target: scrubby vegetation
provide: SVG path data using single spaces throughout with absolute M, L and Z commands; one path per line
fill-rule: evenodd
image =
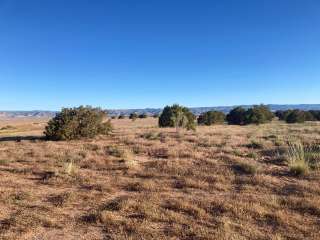
M 320 111 L 314 110 L 306 111 L 295 109 L 296 110 L 277 111 L 276 111 L 275 115 L 277 116 L 279 120 L 284 121 L 285 121 L 288 123 L 303 123 L 306 121 L 320 121 Z
M 157 128 L 158 119 L 148 118 L 133 122 L 128 120 L 112 120 L 115 129 L 112 135 L 66 142 L 40 140 L 45 121 L 33 120 L 28 124 L 15 125 L 9 134 L 26 135 L 37 135 L 39 139 L 15 141 L 12 136 L 6 140 L 3 134 L 0 144 L 0 240 L 19 239 L 113 239 L 117 240 L 160 239 L 208 240 L 215 239 L 305 239 L 318 240 L 320 233 L 319 222 L 320 214 L 319 189 L 320 173 L 319 169 L 320 157 L 319 140 L 320 126 L 319 122 L 306 122 L 302 124 L 288 124 L 276 121 L 259 126 L 254 124 L 244 127 L 229 125 L 217 125 L 213 127 L 198 126 L 196 132 L 186 131 L 177 135 L 174 128 Z M 9 124 L 0 122 L 0 128 Z
M 45 129 L 44 133 L 47 139 L 52 140 L 71 140 L 85 138 L 92 138 L 100 134 L 106 135 L 109 134 L 112 129 L 111 123 L 109 121 L 105 121 L 106 113 L 99 108 L 93 108 L 89 106 L 85 107 L 81 106 L 76 108 L 63 108 L 61 112 L 57 114 L 54 118 L 49 121 Z
M 185 128 L 188 130 L 195 130 L 195 121 L 196 117 L 195 116 L 188 108 L 176 104 L 174 105 L 165 107 L 159 118 L 159 127 L 174 127 L 178 130 L 180 128 Z
M 230 112 L 227 116 L 227 120 L 229 124 L 240 125 L 257 124 L 261 124 L 271 122 L 274 116 L 273 114 L 267 106 L 263 105 L 257 105 L 253 107 L 246 110 L 245 109 L 241 107 L 237 107 L 230 111 Z
M 136 113 L 131 113 L 129 117 L 129 120 L 130 118 L 133 122 L 134 121 L 140 116 Z
M 225 122 L 226 118 L 225 114 L 223 112 L 215 111 L 209 111 L 200 115 L 197 120 L 199 125 L 205 125 L 209 126 L 215 124 L 222 124 Z
M 320 123 L 307 121 L 303 124 L 288 124 L 276 120 L 271 122 L 273 115 L 263 104 L 250 109 L 236 108 L 228 114 L 227 120 L 230 125 L 222 125 L 225 116 L 217 111 L 201 114 L 197 131 L 175 132 L 182 128 L 191 129 L 195 127 L 195 116 L 185 107 L 174 105 L 165 108 L 159 119 L 146 118 L 135 121 L 113 119 L 114 131 L 108 136 L 96 134 L 108 134 L 111 128 L 103 110 L 89 107 L 64 109 L 49 122 L 45 130 L 50 139 L 59 140 L 80 139 L 72 142 L 44 141 L 41 134 L 46 121 L 26 124 L 8 126 L 7 122 L 0 125 L 0 150 L 0 239 L 50 239 L 57 236 L 62 239 L 186 239 L 208 240 L 216 239 L 318 239 L 320 234 L 319 222 L 320 214 L 320 192 L 319 188 L 320 174 Z M 300 117 L 302 113 L 293 110 L 275 114 L 287 121 L 293 113 Z M 317 111 L 302 114 L 305 119 L 317 119 Z M 200 126 L 218 124 L 214 127 Z M 251 125 L 245 127 L 233 125 Z
M 148 118 L 148 115 L 144 113 L 142 114 L 140 114 L 139 117 L 141 119 Z

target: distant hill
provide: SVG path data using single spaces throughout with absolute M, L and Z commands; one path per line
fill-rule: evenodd
M 48 118 L 54 117 L 57 112 L 53 111 L 46 111 L 37 110 L 33 111 L 0 111 L 0 118 L 22 118 L 26 117 L 41 118 L 47 117 Z M 123 115 L 128 116 L 132 113 L 145 114 L 152 115 L 161 113 L 162 109 L 160 108 L 147 108 L 145 109 L 112 109 L 106 110 L 110 116 L 116 116 Z M 270 104 L 269 107 L 272 111 L 283 110 L 293 109 L 308 110 L 320 110 L 320 104 L 304 104 L 288 105 L 284 105 Z M 199 115 L 204 112 L 213 110 L 220 111 L 227 113 L 236 106 L 218 106 L 214 107 L 202 107 L 190 108 L 194 114 Z M 237 105 L 245 108 L 249 108 L 254 105 Z
M 158 108 L 149 108 L 145 109 L 133 109 L 111 110 L 107 110 L 110 116 L 114 116 L 125 115 L 127 116 L 134 112 L 140 114 L 144 113 L 150 115 L 158 114 L 161 113 L 162 109 Z M 306 110 L 304 111 L 311 110 L 320 110 L 320 104 L 306 104 L 288 105 L 284 105 L 268 104 L 270 105 L 266 105 L 273 111 L 282 110 L 295 109 Z M 191 111 L 196 115 L 200 115 L 201 113 L 214 110 L 219 111 L 226 113 L 229 113 L 234 107 L 241 106 L 245 108 L 249 108 L 253 106 L 254 105 L 238 105 L 236 106 L 227 106 L 205 107 L 200 107 L 190 108 Z
M 38 110 L 36 111 L 0 111 L 0 118 L 26 118 L 30 117 L 31 118 L 50 118 L 55 116 L 56 112 L 54 111 L 44 111 Z

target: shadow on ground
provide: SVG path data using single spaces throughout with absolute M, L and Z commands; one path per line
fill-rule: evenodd
M 38 140 L 45 140 L 45 137 L 41 136 L 7 136 L 3 137 L 0 137 L 0 142 L 8 141 L 19 142 L 23 140 L 29 140 L 33 141 Z

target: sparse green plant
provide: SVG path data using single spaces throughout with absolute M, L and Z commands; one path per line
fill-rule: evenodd
M 8 159 L 0 159 L 0 165 L 8 165 L 10 162 Z

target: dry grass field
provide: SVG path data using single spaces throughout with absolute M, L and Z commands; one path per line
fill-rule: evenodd
M 269 124 L 257 126 L 224 126 L 198 127 L 196 132 L 181 132 L 177 135 L 174 129 L 158 129 L 156 119 L 150 118 L 133 121 L 127 120 L 112 120 L 115 129 L 111 136 L 99 137 L 93 140 L 62 142 L 43 141 L 41 135 L 47 119 L 36 119 L 4 120 L 0 121 L 0 239 L 53 239 L 158 239 L 204 240 L 209 239 L 270 239 L 274 240 L 291 239 L 320 239 L 320 174 L 316 165 L 320 162 L 320 154 L 317 147 L 320 142 L 320 123 L 310 123 L 289 125 L 275 121 Z M 287 141 L 300 142 L 314 147 L 313 155 L 314 167 L 302 176 L 296 176 L 289 170 Z

